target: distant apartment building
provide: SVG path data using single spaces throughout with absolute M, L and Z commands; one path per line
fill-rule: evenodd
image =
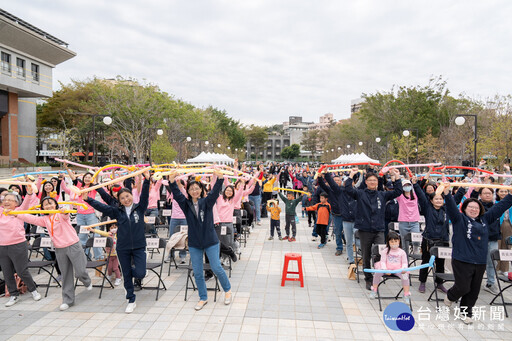
M 351 114 L 353 114 L 359 111 L 360 111 L 361 108 L 363 103 L 364 103 L 364 99 L 360 98 L 355 99 L 351 100 Z
M 248 156 L 258 154 L 258 159 L 278 160 L 282 158 L 281 153 L 284 148 L 294 144 L 301 144 L 305 132 L 316 129 L 325 129 L 329 127 L 329 125 L 335 122 L 333 114 L 329 113 L 320 117 L 320 123 L 308 122 L 303 122 L 302 117 L 300 116 L 290 116 L 288 121 L 283 122 L 283 132 L 280 134 L 273 134 L 269 135 L 268 140 L 264 148 L 258 151 L 251 143 L 251 141 L 247 141 L 246 149 L 247 149 Z M 311 155 L 311 152 L 301 152 L 302 156 Z
M 36 99 L 52 96 L 53 70 L 57 65 L 74 57 L 76 53 L 68 49 L 67 43 L 5 11 L 0 8 L 0 53 L 1 57 L 0 72 L 0 163 L 7 164 L 13 161 L 21 161 L 36 162 Z

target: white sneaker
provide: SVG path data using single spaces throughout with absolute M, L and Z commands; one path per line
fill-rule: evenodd
M 490 293 L 494 295 L 498 295 L 499 294 L 499 290 L 497 286 L 498 285 L 491 285 L 487 284 L 483 289 Z
M 474 320 L 470 317 L 467 317 L 461 321 L 467 325 L 473 324 L 474 322 Z
M 225 305 L 229 305 L 231 303 L 232 299 L 232 293 L 233 292 L 229 291 L 225 293 L 225 299 L 224 303 Z
M 62 304 L 61 304 L 59 308 L 61 311 L 65 311 L 65 310 L 69 309 L 69 305 L 65 303 L 64 303 Z
M 444 300 L 443 300 L 445 305 L 449 307 L 451 307 L 451 306 L 453 302 L 449 300 L 447 296 L 445 296 Z
M 10 307 L 17 303 L 18 301 L 18 296 L 10 296 L 9 302 L 5 303 L 5 307 Z
M 115 286 L 119 286 L 121 283 L 121 278 L 116 278 L 114 284 Z
M 209 301 L 199 301 L 194 308 L 197 311 L 201 310 L 208 302 Z
M 93 286 L 92 281 L 91 283 L 86 289 L 87 291 L 91 291 L 93 288 Z
M 370 299 L 375 299 L 377 296 L 377 292 L 373 290 L 371 290 L 370 295 L 369 294 Z
M 41 295 L 36 291 L 38 290 L 33 290 L 35 291 L 31 292 L 32 296 L 35 301 L 39 301 L 41 299 Z
M 128 304 L 125 310 L 125 313 L 129 313 L 128 314 L 133 312 L 136 307 L 136 303 L 134 302 L 132 303 L 128 303 Z

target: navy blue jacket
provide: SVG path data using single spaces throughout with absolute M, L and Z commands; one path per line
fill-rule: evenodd
M 148 205 L 149 191 L 150 184 L 149 180 L 144 180 L 138 205 L 134 203 L 129 217 L 127 216 L 125 207 L 121 205 L 113 198 L 110 205 L 106 205 L 91 198 L 86 199 L 85 201 L 97 210 L 110 217 L 117 220 L 117 224 L 118 225 L 116 250 L 128 250 L 146 247 L 144 215 Z
M 328 202 L 331 206 L 331 213 L 338 216 L 341 216 L 342 212 L 340 207 L 339 196 L 335 194 L 335 193 L 332 188 L 332 187 L 327 186 L 324 179 L 320 177 L 318 177 L 318 184 L 322 190 L 328 194 Z
M 355 220 L 356 201 L 346 193 L 345 188 L 340 186 L 334 181 L 332 176 L 328 172 L 323 176 L 329 185 L 330 190 L 333 194 L 333 196 L 337 198 L 337 201 L 341 215 L 343 221 L 352 222 Z
M 218 237 L 214 227 L 213 208 L 220 193 L 223 183 L 223 179 L 218 178 L 210 193 L 204 198 L 198 199 L 199 215 L 196 214 L 193 202 L 185 197 L 181 192 L 175 182 L 170 183 L 170 188 L 174 198 L 182 210 L 186 217 L 188 228 L 188 242 L 189 246 L 200 249 L 204 249 L 219 243 Z
M 395 199 L 391 199 L 393 200 L 389 200 L 386 204 L 385 213 L 385 220 L 388 222 L 398 222 L 399 210 L 399 205 L 397 200 Z
M 462 262 L 474 264 L 487 264 L 487 258 L 489 234 L 489 224 L 499 219 L 504 212 L 512 206 L 512 195 L 508 195 L 502 200 L 491 208 L 480 217 L 476 219 L 472 219 L 460 212 L 452 195 L 448 194 L 445 198 L 445 203 L 448 216 L 452 223 L 453 227 L 452 246 L 453 244 L 452 254 L 452 258 Z
M 418 202 L 425 219 L 426 226 L 422 235 L 425 239 L 432 240 L 441 240 L 445 242 L 449 242 L 449 221 L 446 210 L 446 206 L 444 205 L 439 209 L 435 209 L 431 202 L 427 197 L 424 191 L 418 183 L 412 185 L 418 198 Z M 459 204 L 465 192 L 464 188 L 462 186 L 457 192 L 454 198 L 456 204 Z
M 348 178 L 345 182 L 345 192 L 357 201 L 356 207 L 354 228 L 362 231 L 373 232 L 385 232 L 385 214 L 386 202 L 399 196 L 403 193 L 401 181 L 400 178 L 393 183 L 394 189 L 393 191 L 383 191 L 364 189 L 357 189 L 352 186 L 353 178 Z
M 501 239 L 500 222 L 500 218 L 498 218 L 498 219 L 491 223 L 490 222 L 488 228 L 489 230 L 489 241 L 497 241 Z M 493 207 L 494 203 L 492 202 L 484 202 L 480 200 L 480 201 L 484 207 L 486 212 L 491 208 Z

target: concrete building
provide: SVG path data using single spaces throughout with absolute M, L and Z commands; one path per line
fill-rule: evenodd
M 52 96 L 53 70 L 57 65 L 76 56 L 76 53 L 68 49 L 67 43 L 53 36 L 9 13 L 0 8 L 0 52 L 1 56 L 0 75 L 0 149 L 1 153 L 0 163 L 7 164 L 13 161 L 21 161 L 36 162 L 36 99 Z
M 357 112 L 361 109 L 362 105 L 363 102 L 364 104 L 364 99 L 360 98 L 356 99 L 351 100 L 351 114 L 353 114 Z
M 303 134 L 313 129 L 326 129 L 335 121 L 333 113 L 329 113 L 320 117 L 320 123 L 308 122 L 303 122 L 301 116 L 290 116 L 288 121 L 283 122 L 283 133 L 269 135 L 267 143 L 264 149 L 257 151 L 250 141 L 247 141 L 246 147 L 248 157 L 253 154 L 258 154 L 258 159 L 276 160 L 280 160 L 282 149 L 293 144 L 301 144 L 303 138 Z M 301 156 L 308 156 L 312 154 L 309 152 L 301 152 Z

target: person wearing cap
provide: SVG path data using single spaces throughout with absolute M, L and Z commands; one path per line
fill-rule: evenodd
M 402 245 L 408 256 L 409 254 L 409 243 L 405 239 L 406 235 L 411 232 L 418 233 L 420 232 L 419 219 L 420 216 L 417 196 L 414 193 L 411 181 L 407 179 L 402 179 L 403 194 L 396 198 L 399 206 L 399 213 L 398 217 L 399 227 L 399 231 L 402 241 Z M 414 254 L 419 254 L 419 243 L 414 241 Z M 414 176 L 413 181 L 417 183 L 417 179 Z
M 18 303 L 19 294 L 14 274 L 16 273 L 27 286 L 32 295 L 33 299 L 37 301 L 41 299 L 41 295 L 37 292 L 35 283 L 27 267 L 28 263 L 28 245 L 25 236 L 25 231 L 23 222 L 17 219 L 15 215 L 9 215 L 3 214 L 8 211 L 15 210 L 25 210 L 38 203 L 37 196 L 33 194 L 31 188 L 27 185 L 27 194 L 23 201 L 17 192 L 3 192 L 0 198 L 1 202 L 0 209 L 0 264 L 10 297 L 9 301 L 5 303 L 6 308 Z

